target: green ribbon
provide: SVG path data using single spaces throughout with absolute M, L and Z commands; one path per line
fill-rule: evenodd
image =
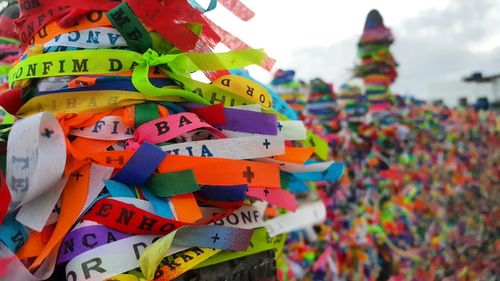
M 171 86 L 158 88 L 151 84 L 148 77 L 150 67 L 161 66 L 163 71 L 168 75 L 174 76 L 184 81 L 195 81 L 190 78 L 190 73 L 198 70 L 211 71 L 239 68 L 252 64 L 260 64 L 263 60 L 265 53 L 261 50 L 247 49 L 218 54 L 212 53 L 186 53 L 161 55 L 149 48 L 142 56 L 138 53 L 125 50 L 84 50 L 49 53 L 28 57 L 9 71 L 9 80 L 11 84 L 17 80 L 67 75 L 80 75 L 118 73 L 133 69 L 132 82 L 135 88 L 147 97 L 168 96 L 177 96 L 189 101 L 207 105 L 211 104 L 203 96 L 186 90 Z M 208 84 L 197 82 L 201 84 Z
M 10 72 L 9 71 L 12 67 L 9 65 L 0 65 L 0 75 L 6 75 Z
M 21 43 L 17 40 L 12 38 L 4 37 L 0 37 L 0 44 L 13 44 L 18 45 Z
M 203 53 L 188 53 L 160 55 L 153 50 L 149 49 L 139 61 L 139 63 L 134 69 L 132 80 L 133 84 L 139 91 L 148 95 L 162 95 L 173 90 L 168 88 L 156 88 L 150 82 L 147 76 L 150 66 L 166 65 L 167 67 L 161 69 L 171 78 L 180 82 L 184 87 L 188 85 L 196 85 L 200 87 L 213 89 L 215 87 L 190 79 L 189 74 L 193 71 L 197 71 L 201 70 L 212 71 L 238 68 L 252 64 L 260 64 L 265 56 L 263 50 L 240 50 L 221 54 Z M 209 102 L 206 96 L 200 95 L 189 91 L 181 90 L 183 95 L 189 96 L 189 100 L 203 104 L 212 104 L 215 102 Z M 230 95 L 235 95 L 229 92 Z
M 158 105 L 154 103 L 148 102 L 143 102 L 145 103 L 138 104 L 134 106 L 134 128 L 136 128 L 143 124 L 148 122 L 159 118 L 159 114 Z
M 183 194 L 194 192 L 200 189 L 195 177 L 193 170 L 189 169 L 190 170 L 185 170 L 176 172 L 162 173 L 152 175 L 144 185 L 154 194 L 159 197 L 168 197 Z
M 140 21 L 135 14 L 125 2 L 105 13 L 107 17 L 112 24 L 120 33 L 126 41 L 128 46 L 135 51 L 142 53 L 146 51 L 153 46 L 152 39 L 149 33 L 143 26 Z

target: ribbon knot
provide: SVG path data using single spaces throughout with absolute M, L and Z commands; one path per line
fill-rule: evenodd
M 189 59 L 189 57 L 183 54 L 160 54 L 154 50 L 148 49 L 142 56 L 137 63 L 144 64 L 149 67 L 153 66 L 166 65 L 170 71 L 180 74 L 186 75 L 192 70 L 196 70 L 197 68 L 195 64 Z
M 152 49 L 149 48 L 142 56 L 142 57 L 139 62 L 143 62 L 149 65 L 153 66 L 157 65 L 156 63 L 157 58 L 161 57 L 160 56 L 157 52 Z
M 187 56 L 183 54 L 166 54 L 162 55 L 152 49 L 148 49 L 142 56 L 134 61 L 137 63 L 133 71 L 132 78 L 132 82 L 135 88 L 146 96 L 171 96 L 178 101 L 186 100 L 203 104 L 209 104 L 208 101 L 196 94 L 183 89 L 167 87 L 165 88 L 158 88 L 151 84 L 148 77 L 150 67 L 155 66 L 164 65 L 169 69 L 163 70 L 166 74 L 170 76 L 170 73 L 176 73 L 184 76 L 186 75 L 185 71 L 190 69 L 190 63 L 193 64 Z M 131 148 L 134 146 L 131 142 Z

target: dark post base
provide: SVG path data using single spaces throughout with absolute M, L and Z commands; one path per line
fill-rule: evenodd
M 257 254 L 248 256 L 218 264 L 193 270 L 187 272 L 175 279 L 175 281 L 277 281 L 277 271 L 274 250 L 269 250 Z

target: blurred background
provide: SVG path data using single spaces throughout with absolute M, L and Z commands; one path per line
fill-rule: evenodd
M 391 51 L 399 64 L 398 70 L 399 76 L 392 88 L 395 93 L 430 100 L 441 100 L 450 105 L 458 105 L 460 98 L 467 98 L 470 103 L 474 102 L 480 97 L 486 97 L 491 101 L 500 100 L 500 0 L 432 0 L 410 1 L 373 0 L 337 1 L 321 0 L 297 1 L 273 0 L 271 1 L 245 1 L 246 5 L 255 12 L 255 17 L 244 23 L 222 7 L 206 13 L 212 20 L 240 38 L 254 48 L 264 48 L 269 55 L 277 60 L 275 69 L 295 69 L 297 78 L 307 80 L 318 77 L 326 81 L 331 81 L 337 86 L 349 80 L 356 60 L 356 46 L 363 29 L 366 14 L 372 9 L 378 9 L 384 19 L 385 25 L 392 29 L 395 41 L 391 47 Z M 251 68 L 252 75 L 264 82 L 271 81 L 271 74 L 260 68 Z M 209 2 L 204 0 L 199 3 Z

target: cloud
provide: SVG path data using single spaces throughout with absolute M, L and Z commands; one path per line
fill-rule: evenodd
M 329 47 L 317 47 L 300 49 L 294 52 L 292 60 L 290 64 L 291 68 L 296 70 L 296 76 L 299 78 L 310 79 L 315 77 L 319 77 L 327 81 L 332 81 L 340 86 L 340 84 L 349 79 L 352 75 L 352 69 L 356 61 L 356 50 L 357 38 L 353 37 L 342 41 Z
M 435 83 L 443 81 L 458 81 L 463 77 L 475 71 L 481 71 L 487 74 L 500 72 L 500 16 L 500 1 L 494 0 L 452 0 L 445 9 L 425 11 L 403 21 L 395 26 L 390 26 L 395 34 L 396 43 L 391 48 L 393 54 L 400 64 L 399 70 L 399 77 L 394 86 L 393 90 L 406 94 L 411 94 L 424 98 L 428 97 L 429 86 Z M 295 52 L 289 65 L 280 67 L 288 67 L 296 69 L 298 78 L 307 79 L 318 77 L 334 82 L 338 85 L 346 81 L 350 76 L 349 70 L 353 67 L 356 57 L 356 44 L 358 35 L 327 47 L 303 48 Z

